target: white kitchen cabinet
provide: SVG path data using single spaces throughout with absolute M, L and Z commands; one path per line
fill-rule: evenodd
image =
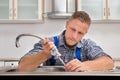
M 114 20 L 113 21 L 114 23 L 115 20 L 119 21 L 120 19 L 120 14 L 119 16 L 120 12 L 120 8 L 119 10 L 120 6 L 120 0 L 77 0 L 77 9 L 78 11 L 82 10 L 87 12 L 90 16 L 93 21 L 105 21 L 103 22 L 107 21 L 105 22 L 110 21 Z
M 115 20 L 120 20 L 120 0 L 108 0 L 108 19 Z
M 4 62 L 4 66 L 8 68 L 9 67 L 10 68 L 14 68 L 18 66 L 18 62 L 16 61 L 17 62 L 13 61 L 7 61 L 9 62 Z
M 0 0 L 0 19 L 8 19 L 9 17 L 9 0 Z
M 39 22 L 43 22 L 43 10 L 44 0 L 0 0 L 0 11 L 1 9 L 0 14 L 0 22 L 3 23 L 1 22 L 5 23 L 10 22 L 20 23 L 23 22 L 21 23 L 25 22 L 23 23 L 31 22 L 29 23 Z
M 77 7 L 78 11 L 82 10 L 85 11 L 89 14 L 93 21 L 94 20 L 101 20 L 105 19 L 105 16 L 103 10 L 104 12 L 104 9 L 105 5 L 104 7 L 103 2 L 106 0 L 78 0 L 78 9 Z
M 4 67 L 4 61 L 0 61 L 0 68 L 3 67 Z

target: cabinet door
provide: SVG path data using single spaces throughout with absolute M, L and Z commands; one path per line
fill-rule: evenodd
M 43 22 L 43 12 L 44 0 L 0 0 L 0 23 L 32 23 L 39 22 Z
M 30 19 L 35 20 L 33 19 L 38 19 L 38 14 L 39 16 L 38 11 L 39 13 L 38 9 L 39 11 L 38 6 L 39 8 L 38 4 L 39 0 L 16 0 L 14 5 L 15 5 L 14 11 L 14 15 L 15 19 L 20 20 L 32 20 Z
M 9 8 L 10 4 L 9 6 L 9 0 L 0 0 L 0 19 L 9 19 Z
M 108 13 L 108 19 L 113 20 L 120 20 L 120 0 L 108 0 L 108 6 L 109 4 L 108 9 L 109 12 Z
M 6 61 L 8 62 L 4 62 L 4 66 L 7 68 L 16 68 L 18 66 L 18 62 L 14 61 Z
M 104 3 L 105 5 L 105 0 L 78 0 L 78 10 L 82 10 L 87 12 L 90 16 L 92 20 L 102 20 L 106 18 L 105 11 L 104 13 L 105 7 Z

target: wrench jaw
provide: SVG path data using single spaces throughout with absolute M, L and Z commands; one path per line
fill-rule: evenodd
M 59 59 L 57 58 L 61 56 L 61 55 L 58 51 L 56 47 L 52 49 L 51 50 L 52 57 L 53 56 L 56 58 L 54 59 Z

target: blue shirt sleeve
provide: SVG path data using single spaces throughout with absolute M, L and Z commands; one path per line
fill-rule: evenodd
M 26 55 L 32 55 L 41 51 L 42 51 L 42 42 L 44 41 L 40 40 L 39 42 L 34 44 L 34 48 L 25 54 Z

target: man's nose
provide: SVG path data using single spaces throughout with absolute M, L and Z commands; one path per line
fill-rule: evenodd
M 76 31 L 73 36 L 75 40 L 77 38 L 78 34 Z

